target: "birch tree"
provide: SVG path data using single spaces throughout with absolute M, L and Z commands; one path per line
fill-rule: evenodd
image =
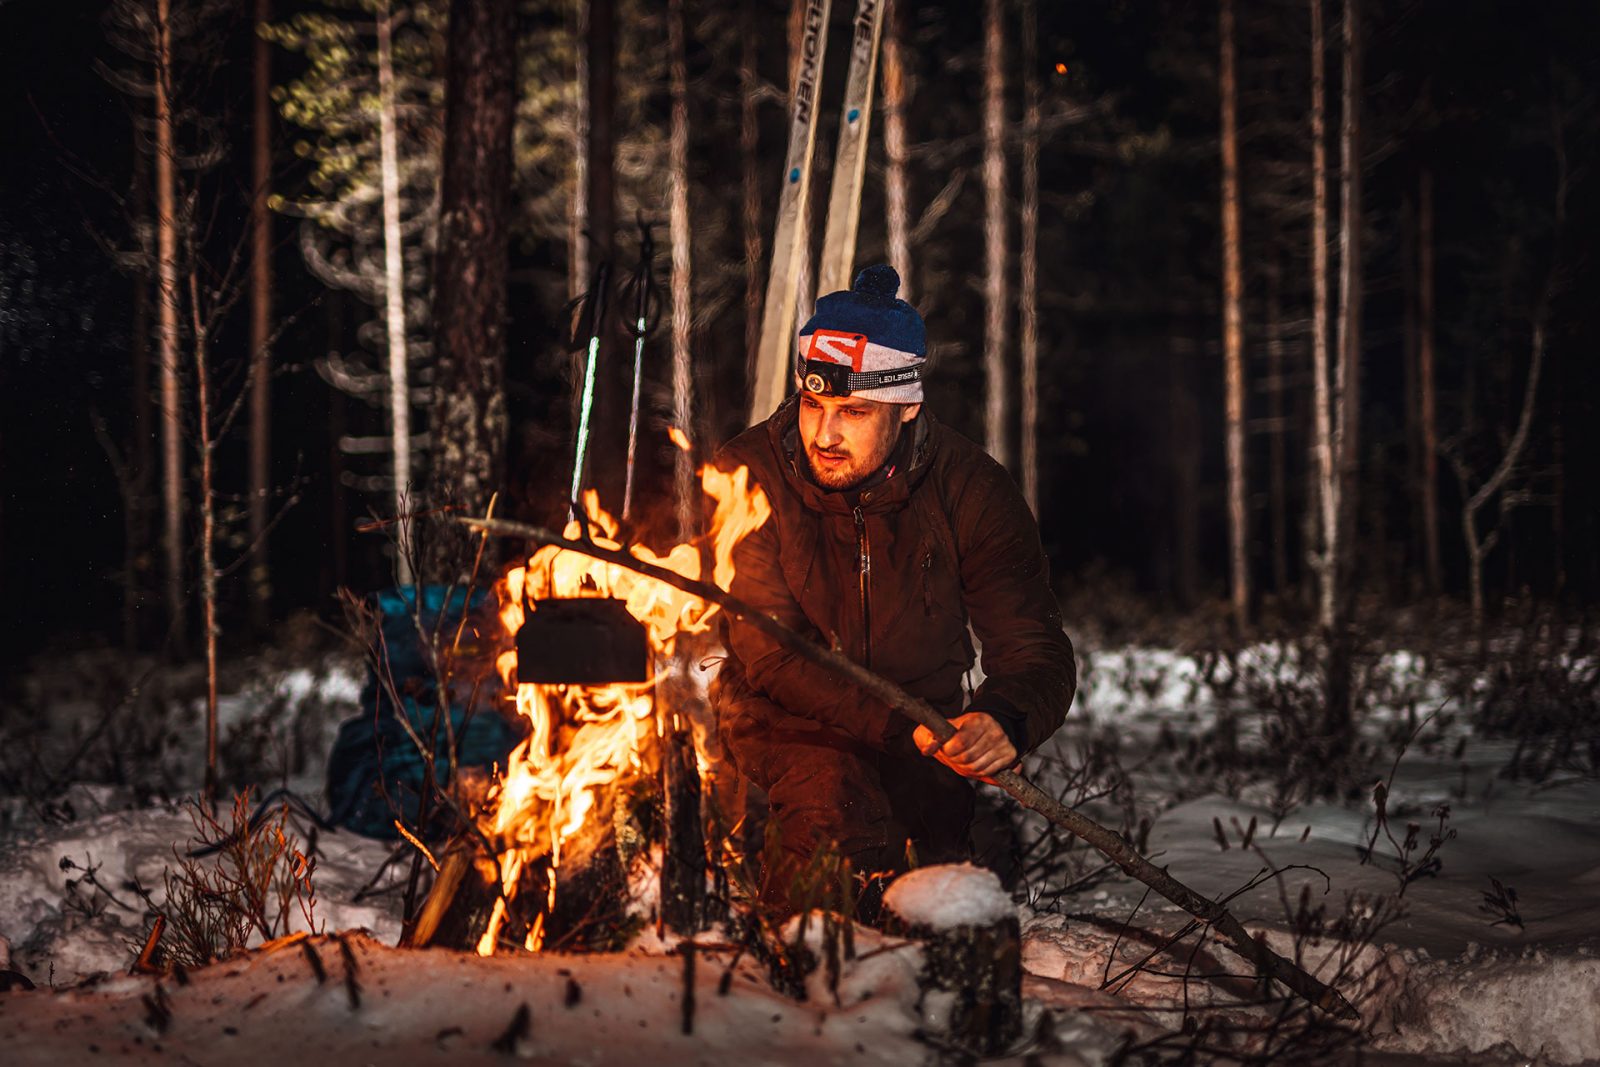
M 1311 266 L 1312 305 L 1311 332 L 1313 399 L 1313 462 L 1317 541 L 1310 567 L 1317 576 L 1317 619 L 1322 630 L 1329 634 L 1335 625 L 1338 549 L 1338 532 L 1334 517 L 1337 511 L 1338 487 L 1335 476 L 1329 367 L 1328 246 L 1325 44 L 1322 0 L 1310 0 L 1311 72 L 1310 130 L 1312 167 Z
M 684 433 L 693 433 L 691 360 L 692 290 L 688 160 L 689 130 L 684 0 L 669 0 L 668 22 L 671 111 L 669 185 L 670 236 L 671 240 L 672 368 L 671 378 L 673 423 Z M 692 458 L 686 451 L 678 450 L 674 458 L 674 495 L 679 539 L 688 540 L 693 534 L 698 503 Z
M 412 482 L 409 367 L 406 331 L 404 254 L 401 217 L 401 184 L 393 44 L 393 11 L 389 0 L 382 0 L 377 15 L 378 101 L 384 262 L 384 303 L 388 364 L 394 514 L 397 518 L 396 581 L 403 586 L 412 582 L 411 562 L 414 557 L 411 520 L 406 499 Z
M 984 232 L 985 260 L 985 322 L 983 362 L 986 383 L 984 428 L 986 451 L 1004 466 L 1011 466 L 1006 420 L 1009 404 L 1005 354 L 1007 339 L 1007 194 L 1005 176 L 1004 141 L 1005 134 L 1004 13 L 1003 0 L 986 0 L 984 32 L 983 181 L 985 195 Z
M 419 476 L 419 451 L 427 448 L 427 437 L 414 432 L 414 408 L 426 399 L 428 347 L 419 338 L 429 323 L 430 256 L 437 239 L 438 150 L 442 135 L 442 87 L 432 69 L 443 11 L 433 0 L 364 0 L 347 14 L 336 11 L 298 15 L 269 31 L 276 42 L 307 57 L 307 73 L 279 91 L 283 115 L 307 134 L 296 150 L 313 161 L 309 190 L 294 200 L 274 199 L 279 209 L 304 218 L 299 245 L 310 271 L 325 284 L 354 293 L 380 314 L 358 333 L 377 358 L 331 354 L 316 365 L 330 383 L 383 413 L 383 438 L 344 438 L 345 448 L 387 455 L 387 472 L 375 482 L 383 486 L 385 509 L 397 517 L 395 575 L 401 585 L 413 581 L 409 494 Z
M 1567 284 L 1564 259 L 1572 169 L 1568 144 L 1573 117 L 1553 91 L 1548 114 L 1550 147 L 1554 174 L 1548 229 L 1548 264 L 1535 290 L 1528 314 L 1529 357 L 1516 425 L 1487 474 L 1479 474 L 1469 459 L 1464 433 L 1445 443 L 1442 449 L 1456 475 L 1462 499 L 1460 521 L 1467 561 L 1471 618 L 1480 643 L 1480 655 L 1486 649 L 1484 567 L 1488 556 L 1500 542 L 1500 535 L 1511 513 L 1521 506 L 1554 503 L 1551 498 L 1533 491 L 1534 473 L 1527 462 L 1539 388 L 1547 357 L 1552 303 Z M 1481 517 L 1492 503 L 1494 520 L 1487 530 L 1480 529 Z M 1513 232 L 1507 243 L 1524 235 Z

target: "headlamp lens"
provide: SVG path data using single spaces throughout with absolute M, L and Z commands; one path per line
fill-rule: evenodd
M 849 379 L 852 369 L 846 365 L 817 360 L 806 360 L 803 369 L 802 383 L 806 391 L 827 396 L 847 396 L 851 394 Z

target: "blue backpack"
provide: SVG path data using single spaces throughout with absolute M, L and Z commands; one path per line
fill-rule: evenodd
M 527 732 L 522 720 L 503 712 L 505 689 L 493 667 L 492 639 L 499 627 L 489 595 L 480 589 L 468 602 L 465 590 L 429 585 L 396 587 L 374 594 L 381 616 L 381 646 L 373 651 L 361 700 L 362 714 L 341 724 L 328 764 L 327 787 L 331 822 L 373 838 L 397 839 L 396 819 L 420 837 L 438 837 L 448 826 L 418 826 L 426 769 L 426 762 L 400 716 L 431 749 L 440 786 L 448 785 L 450 734 L 455 737 L 456 769 L 505 767 L 507 756 Z M 466 616 L 448 700 L 449 726 L 447 730 L 427 650 L 431 635 L 438 633 L 441 645 L 452 643 Z M 392 688 L 380 678 L 381 669 L 392 679 Z

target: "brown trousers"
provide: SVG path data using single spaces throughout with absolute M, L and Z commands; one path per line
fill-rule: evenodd
M 790 914 L 806 902 L 790 899 L 795 880 L 819 850 L 834 844 L 858 874 L 896 874 L 908 868 L 908 841 L 920 865 L 961 861 L 970 858 L 969 834 L 974 810 L 973 785 L 935 760 L 922 756 L 907 744 L 892 753 L 872 749 L 830 729 L 789 716 L 781 716 L 779 723 L 763 730 L 736 731 L 729 739 L 738 768 L 768 794 L 769 839 L 761 890 L 762 903 L 775 913 Z M 864 918 L 870 918 L 871 900 L 864 900 Z

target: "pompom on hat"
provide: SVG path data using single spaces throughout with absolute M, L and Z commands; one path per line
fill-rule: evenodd
M 901 279 L 892 266 L 878 263 L 859 272 L 851 289 L 834 292 L 818 299 L 815 312 L 799 332 L 797 375 L 801 389 L 826 395 L 858 395 L 878 402 L 904 404 L 921 403 L 924 398 L 922 378 L 926 360 L 925 324 L 911 304 L 896 297 Z

